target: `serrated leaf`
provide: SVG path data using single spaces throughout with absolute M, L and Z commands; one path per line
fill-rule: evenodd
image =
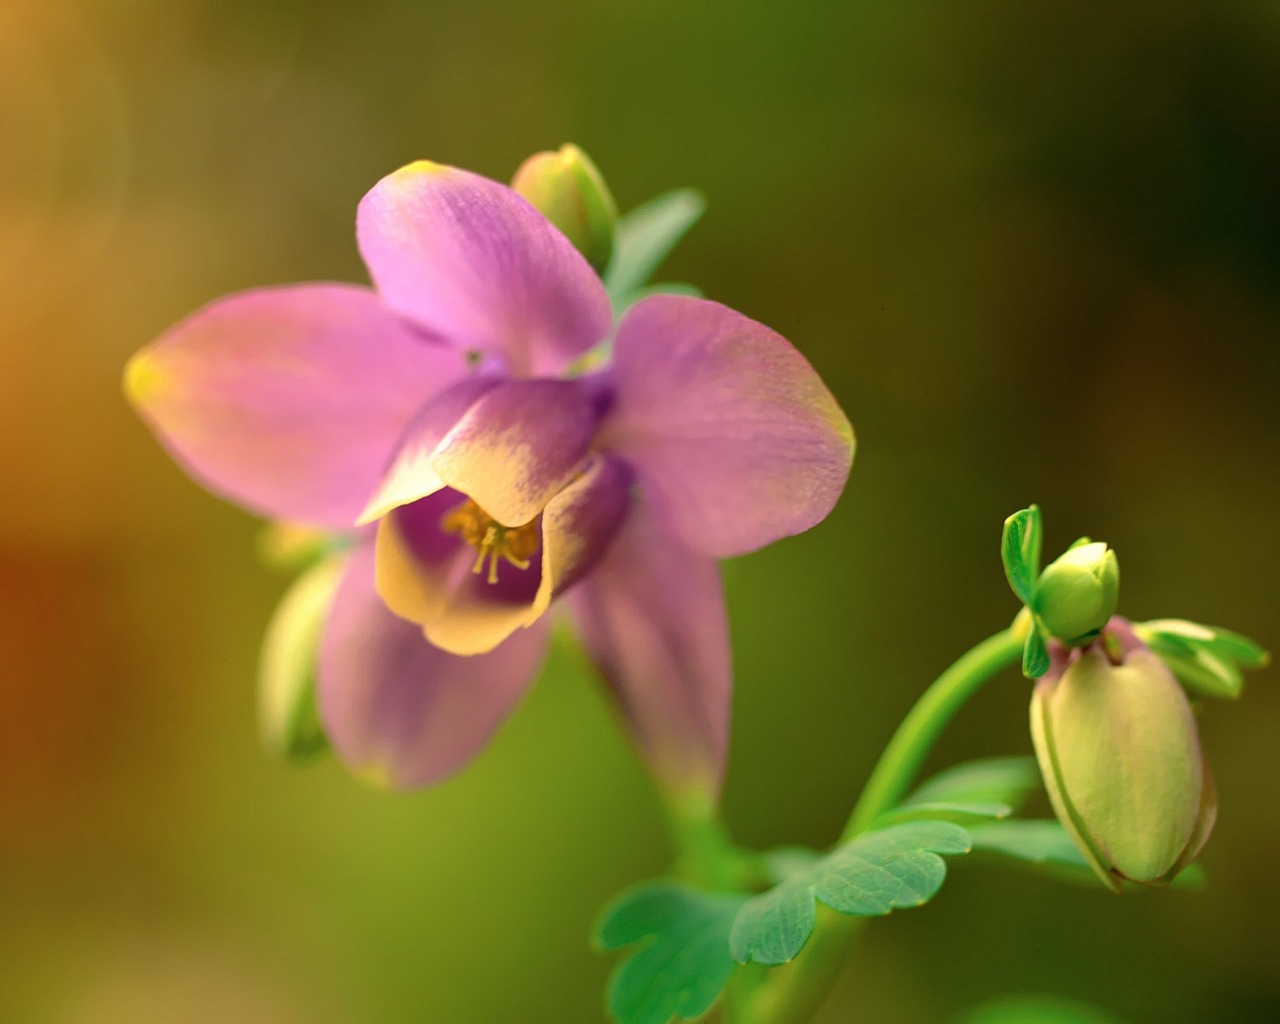
M 1015 756 L 976 760 L 951 767 L 923 783 L 898 806 L 876 819 L 875 828 L 898 822 L 925 819 L 951 821 L 962 825 L 985 819 L 1003 819 L 1013 814 L 1039 785 L 1039 771 L 1034 758 Z
M 1064 879 L 1090 885 L 1101 884 L 1071 837 L 1057 820 L 1016 820 L 976 826 L 969 830 L 973 853 L 981 859 L 984 855 L 1044 869 L 1048 873 Z
M 1015 811 L 1011 805 L 1000 803 L 958 803 L 936 802 L 913 805 L 904 805 L 887 812 L 876 819 L 871 827 L 877 829 L 904 822 L 925 820 L 946 821 L 961 825 L 1008 817 Z
M 941 888 L 947 871 L 940 854 L 962 854 L 969 850 L 968 832 L 954 824 L 940 821 L 907 822 L 861 835 L 766 892 L 749 899 L 738 912 L 729 937 L 731 955 L 738 961 L 775 965 L 787 962 L 798 954 L 812 932 L 816 918 L 816 900 L 841 913 L 853 916 L 881 916 L 893 910 L 921 906 Z
M 1005 520 L 1002 534 L 1001 553 L 1007 579 L 1016 596 L 1026 605 L 1030 605 L 1034 594 L 1035 582 L 1039 575 L 1042 530 L 1040 512 L 1035 504 L 1014 514 Z
M 703 214 L 706 204 L 701 194 L 692 189 L 676 189 L 662 194 L 629 211 L 617 224 L 613 257 L 604 275 L 604 283 L 617 312 L 625 309 L 678 242 Z
M 824 854 L 811 848 L 799 846 L 787 846 L 768 851 L 762 855 L 762 863 L 766 871 L 775 884 L 780 883 L 810 868 L 817 862 L 823 858 Z
M 1024 648 L 1022 670 L 1025 677 L 1029 679 L 1038 679 L 1046 673 L 1050 666 L 1050 659 L 1044 639 L 1037 624 L 1033 624 L 1028 634 Z
M 943 770 L 922 784 L 903 801 L 903 805 L 916 805 L 940 802 L 1005 804 L 1016 810 L 1039 785 L 1039 771 L 1035 758 L 1026 756 L 1006 756 L 980 759 L 962 763 Z
M 638 946 L 612 972 L 606 997 L 610 1014 L 618 1024 L 666 1024 L 673 1020 L 695 1021 L 714 1006 L 736 965 L 729 954 L 728 939 L 731 924 L 747 897 L 740 894 L 707 893 L 675 882 L 656 882 L 620 894 L 602 913 L 595 931 L 595 941 L 602 950 Z

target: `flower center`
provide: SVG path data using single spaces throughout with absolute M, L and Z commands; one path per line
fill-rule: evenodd
M 503 559 L 522 570 L 527 570 L 531 563 L 530 559 L 540 549 L 540 516 L 519 527 L 506 527 L 496 521 L 472 500 L 468 500 L 448 512 L 442 517 L 440 525 L 444 532 L 458 535 L 478 552 L 471 572 L 479 575 L 487 559 L 489 566 L 487 579 L 490 584 L 498 583 L 498 559 Z

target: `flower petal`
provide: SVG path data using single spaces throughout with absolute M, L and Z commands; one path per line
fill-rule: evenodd
M 394 510 L 379 521 L 376 541 L 377 589 L 390 611 L 419 625 L 432 644 L 459 655 L 481 654 L 494 648 L 516 630 L 539 618 L 531 612 L 541 581 L 540 559 L 535 559 L 527 571 L 511 565 L 501 565 L 496 583 L 489 583 L 487 577 L 474 571 L 477 552 L 460 538 L 442 530 L 442 520 L 451 511 L 467 501 L 466 495 L 447 489 Z
M 616 339 L 612 371 L 617 391 L 616 402 L 598 443 L 629 461 L 655 514 L 671 532 L 695 550 L 718 557 L 738 555 L 813 526 L 830 512 L 846 483 L 854 450 L 853 430 L 836 401 L 804 357 L 780 335 L 720 304 L 688 297 L 663 295 L 641 301 L 625 316 Z
M 407 428 L 389 470 L 358 520 L 360 525 L 374 522 L 395 507 L 415 501 L 447 486 L 431 466 L 431 460 L 441 442 L 484 393 L 497 385 L 500 378 L 477 374 L 459 381 L 424 407 Z
M 468 495 L 499 523 L 515 527 L 531 521 L 577 474 L 591 444 L 598 419 L 588 391 L 577 380 L 534 380 L 507 382 L 484 395 L 461 418 L 436 449 L 430 466 L 449 486 Z
M 467 500 L 463 494 L 447 489 L 394 510 L 379 522 L 377 541 L 377 589 L 389 608 L 397 615 L 419 624 L 434 645 L 457 654 L 478 654 L 492 649 L 515 631 L 539 620 L 556 597 L 588 572 L 610 544 L 624 517 L 629 503 L 629 478 L 623 466 L 599 457 L 589 468 L 548 503 L 541 518 L 541 546 L 527 570 L 507 563 L 498 567 L 496 583 L 476 571 L 477 551 L 441 528 L 444 516 Z
M 360 250 L 377 289 L 391 307 L 464 348 L 501 354 L 515 375 L 554 374 L 605 337 L 611 326 L 609 301 L 600 280 L 570 242 L 524 199 L 507 187 L 474 174 L 420 160 L 384 177 L 361 201 L 356 224 Z
M 423 403 L 467 371 L 464 356 L 436 341 L 427 339 L 395 318 L 369 289 L 337 284 L 313 284 L 247 291 L 207 305 L 137 354 L 126 369 L 126 388 L 135 406 L 174 457 L 208 489 L 268 517 L 338 528 L 350 527 L 365 505 L 405 429 Z
M 357 773 L 394 788 L 409 788 L 437 782 L 461 768 L 474 756 L 516 704 L 534 678 L 545 653 L 548 632 L 543 622 L 516 634 L 488 654 L 472 658 L 454 656 L 428 644 L 418 627 L 389 613 L 374 589 L 373 545 L 364 544 L 353 553 L 325 629 L 319 665 L 319 698 L 326 731 L 342 759 Z
M 713 796 L 720 790 L 726 759 L 731 690 L 731 658 L 726 611 L 718 567 L 713 559 L 689 550 L 663 529 L 643 502 L 635 502 L 627 522 L 603 560 L 567 597 L 586 647 L 606 681 L 637 747 L 658 779 L 668 788 L 683 793 L 700 790 Z
M 563 593 L 592 571 L 608 550 L 627 516 L 631 506 L 630 475 L 622 464 L 606 457 L 597 457 L 587 471 L 549 502 L 542 516 L 542 580 L 532 610 L 537 614 L 544 612 L 555 597 Z

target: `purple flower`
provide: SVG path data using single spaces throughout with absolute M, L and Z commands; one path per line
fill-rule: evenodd
M 259 514 L 341 531 L 376 522 L 357 534 L 324 627 L 317 670 L 321 718 L 334 746 L 352 767 L 400 788 L 433 782 L 455 771 L 482 746 L 537 673 L 549 637 L 547 609 L 562 593 L 651 770 L 670 788 L 715 794 L 724 768 L 731 672 L 724 603 L 715 559 L 748 552 L 814 525 L 829 513 L 845 484 L 854 449 L 849 422 L 807 361 L 781 336 L 720 304 L 686 297 L 656 296 L 634 305 L 614 331 L 609 300 L 598 277 L 573 246 L 515 191 L 464 171 L 419 161 L 384 178 L 360 202 L 356 236 L 375 288 L 309 283 L 233 294 L 197 312 L 134 357 L 126 373 L 129 395 L 170 453 L 207 488 Z M 587 357 L 612 336 L 607 362 Z

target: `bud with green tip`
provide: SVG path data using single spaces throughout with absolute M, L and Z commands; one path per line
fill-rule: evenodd
M 1084 649 L 1070 650 L 1055 644 L 1052 670 L 1036 684 L 1031 704 L 1031 730 L 1039 764 L 1055 813 L 1096 872 L 1110 888 L 1119 892 L 1121 880 L 1150 884 L 1165 884 L 1195 857 L 1207 839 L 1216 817 L 1216 794 L 1200 746 L 1195 720 L 1184 691 L 1160 659 L 1139 641 L 1125 621 L 1117 618 L 1108 623 L 1104 637 Z M 1120 661 L 1115 662 L 1108 648 L 1115 649 Z
M 317 653 L 322 631 L 346 565 L 347 553 L 338 550 L 313 565 L 296 579 L 280 602 L 270 621 L 264 639 L 259 666 L 259 729 L 262 742 L 272 753 L 289 760 L 303 760 L 328 748 L 328 741 L 319 718 L 315 692 Z
M 603 272 L 612 256 L 615 226 L 618 215 L 616 204 L 598 169 L 582 150 L 567 143 L 556 152 L 540 152 L 528 158 L 517 171 L 512 181 L 512 188 L 530 202 L 572 242 L 598 272 Z
M 1085 541 L 1074 546 L 1045 568 L 1035 586 L 1034 610 L 1048 633 L 1069 645 L 1087 644 L 1110 619 L 1117 607 L 1119 586 L 1119 569 L 1115 554 L 1105 543 Z

